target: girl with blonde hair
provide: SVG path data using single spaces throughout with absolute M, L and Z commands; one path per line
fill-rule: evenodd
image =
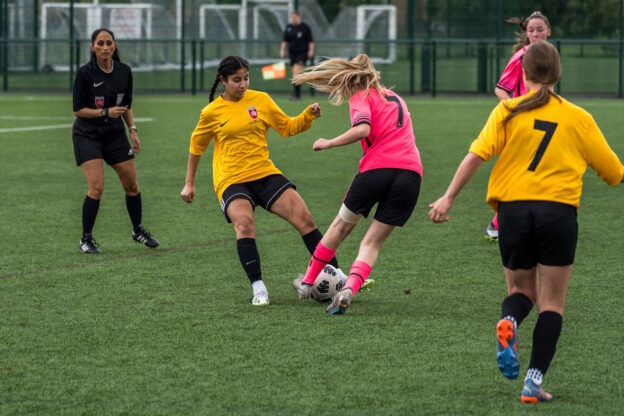
M 331 139 L 320 138 L 312 145 L 315 151 L 351 144 L 359 141 L 364 152 L 359 164 L 359 170 L 348 190 L 338 214 L 314 251 L 305 275 L 294 279 L 293 286 L 300 299 L 309 298 L 312 285 L 323 267 L 329 262 L 344 239 L 348 236 L 362 216 L 367 217 L 373 206 L 377 204 L 374 218 L 360 245 L 358 256 L 353 263 L 346 283 L 326 311 L 329 315 L 344 314 L 352 299 L 368 278 L 382 246 L 396 226 L 403 226 L 411 216 L 419 195 L 422 173 L 422 166 L 414 135 L 409 111 L 401 97 L 381 84 L 381 78 L 367 55 L 361 54 L 350 60 L 336 58 L 327 60 L 294 76 L 293 83 L 298 85 L 306 83 L 319 91 L 328 92 L 331 103 L 338 105 L 344 100 L 349 100 L 351 129 Z

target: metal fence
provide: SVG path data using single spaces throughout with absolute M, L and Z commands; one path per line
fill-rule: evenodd
M 512 42 L 492 39 L 443 39 L 421 40 L 400 39 L 395 41 L 397 58 L 393 64 L 376 64 L 386 85 L 406 94 L 472 93 L 483 94 L 491 93 L 511 54 Z M 118 45 L 123 61 L 133 66 L 135 90 L 142 92 L 172 92 L 200 94 L 210 89 L 215 77 L 215 64 L 221 57 L 231 54 L 240 54 L 241 48 L 250 53 L 255 49 L 262 49 L 263 54 L 279 59 L 279 44 L 274 41 L 224 41 L 152 39 L 148 40 L 119 40 Z M 0 72 L 2 76 L 2 91 L 65 92 L 71 90 L 76 70 L 88 60 L 90 40 L 85 39 L 72 41 L 58 40 L 21 39 L 17 40 L 0 40 Z M 556 39 L 552 41 L 560 51 L 564 76 L 558 87 L 563 94 L 586 94 L 623 97 L 623 58 L 624 46 L 622 40 L 600 40 Z M 350 49 L 378 54 L 377 50 L 387 48 L 388 41 L 337 40 L 317 42 L 317 60 L 330 55 L 337 49 Z M 260 74 L 260 64 L 251 67 L 251 88 L 277 93 L 291 91 L 288 79 L 264 81 Z M 51 68 L 40 68 L 37 62 L 43 43 L 54 46 L 59 60 L 66 62 L 62 71 Z M 141 61 L 146 50 L 161 52 L 153 59 L 156 64 L 161 60 L 168 62 L 167 66 L 156 69 L 134 64 Z M 173 56 L 178 64 L 170 65 Z

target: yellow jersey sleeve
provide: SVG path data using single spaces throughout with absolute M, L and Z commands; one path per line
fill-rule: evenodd
M 198 122 L 191 136 L 190 146 L 189 150 L 191 154 L 198 155 L 203 155 L 214 136 L 214 132 L 212 130 L 210 112 L 207 105 L 202 111 Z
M 469 148 L 469 152 L 473 153 L 481 158 L 485 160 L 489 160 L 494 156 L 501 153 L 502 150 L 505 146 L 505 139 L 506 137 L 503 125 L 503 121 L 505 117 L 509 112 L 503 105 L 502 101 L 493 109 L 486 123 L 477 138 L 473 142 Z
M 295 117 L 289 117 L 273 100 L 267 93 L 265 96 L 265 103 L 269 114 L 268 121 L 271 127 L 275 129 L 282 137 L 292 136 L 304 131 L 308 130 L 311 126 L 315 118 L 311 111 L 310 107 L 307 107 L 302 113 Z
M 588 145 L 584 147 L 584 157 L 588 164 L 595 170 L 599 177 L 612 186 L 618 185 L 621 182 L 624 175 L 624 168 L 619 159 L 610 147 L 601 131 L 592 116 L 588 115 L 587 125 L 585 129 L 585 137 Z

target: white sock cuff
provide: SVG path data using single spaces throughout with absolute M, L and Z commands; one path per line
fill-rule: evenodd
M 254 295 L 255 295 L 261 292 L 265 292 L 268 293 L 268 290 L 265 285 L 263 281 L 264 280 L 257 280 L 252 283 L 252 287 Z
M 512 316 L 508 315 L 509 316 L 506 316 L 502 319 L 507 319 L 512 321 L 514 325 L 514 328 L 517 329 L 517 323 L 516 319 Z
M 527 374 L 525 378 L 525 382 L 530 379 L 537 385 L 541 385 L 543 379 L 543 375 L 541 371 L 538 369 L 534 368 L 530 368 L 527 370 Z

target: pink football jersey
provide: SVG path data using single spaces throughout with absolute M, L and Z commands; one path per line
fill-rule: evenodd
M 371 88 L 367 94 L 365 90 L 361 90 L 352 96 L 349 101 L 351 123 L 352 127 L 362 124 L 368 124 L 370 128 L 369 136 L 359 140 L 365 155 L 360 159 L 359 173 L 372 169 L 387 168 L 394 168 L 415 171 L 422 176 L 423 170 L 419 152 L 415 142 L 412 123 L 409 111 L 403 99 L 391 90 L 385 90 L 386 94 L 385 98 L 380 95 L 376 89 Z

